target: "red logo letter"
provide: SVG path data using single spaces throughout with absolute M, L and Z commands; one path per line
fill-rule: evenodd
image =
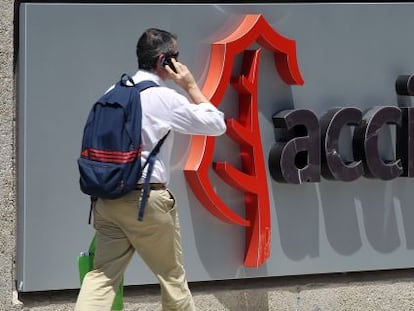
M 231 83 L 239 93 L 239 120 L 227 120 L 227 134 L 240 145 L 242 165 L 242 172 L 226 162 L 215 163 L 214 168 L 217 174 L 229 185 L 245 193 L 246 219 L 242 218 L 224 203 L 214 190 L 208 175 L 208 171 L 211 166 L 214 151 L 215 137 L 192 136 L 190 154 L 184 169 L 186 178 L 194 193 L 202 204 L 214 215 L 225 222 L 245 226 L 247 230 L 246 253 L 244 262 L 245 266 L 257 267 L 264 263 L 270 255 L 270 229 L 271 225 L 268 187 L 258 119 L 258 73 L 260 54 L 260 50 L 252 51 L 244 51 L 252 44 L 256 42 L 274 53 L 276 67 L 281 77 L 286 83 L 303 85 L 303 81 L 297 63 L 295 41 L 285 38 L 271 28 L 262 15 L 246 15 L 237 29 L 226 38 L 212 44 L 211 59 L 206 81 L 203 87 L 203 92 L 214 105 L 218 106 L 224 96 L 227 86 Z M 240 77 L 231 77 L 234 56 L 244 52 L 243 57 L 242 72 Z

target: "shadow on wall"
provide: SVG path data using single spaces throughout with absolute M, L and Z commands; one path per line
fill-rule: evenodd
M 362 178 L 356 182 L 351 183 L 335 182 L 323 182 L 316 184 L 290 185 L 277 185 L 278 192 L 273 195 L 277 197 L 276 212 L 280 233 L 281 245 L 286 256 L 292 260 L 299 261 L 307 257 L 314 258 L 319 256 L 319 237 L 321 229 L 325 232 L 330 245 L 339 255 L 348 256 L 356 253 L 363 247 L 369 247 L 381 254 L 389 254 L 399 248 L 410 250 L 414 247 L 413 236 L 414 226 L 408 221 L 414 214 L 409 197 L 411 181 L 401 178 L 387 182 Z M 298 192 L 302 193 L 300 197 L 293 195 Z M 306 204 L 304 204 L 303 197 L 307 197 Z

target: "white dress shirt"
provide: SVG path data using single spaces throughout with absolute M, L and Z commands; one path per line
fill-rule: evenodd
M 185 134 L 217 136 L 223 134 L 226 130 L 226 126 L 224 120 L 224 114 L 209 102 L 197 104 L 193 104 L 184 96 L 180 94 L 173 89 L 166 87 L 158 75 L 152 73 L 147 71 L 140 70 L 132 77 L 134 82 L 138 83 L 144 80 L 151 80 L 161 86 L 157 87 L 151 87 L 141 92 L 142 116 L 142 141 L 143 145 L 142 156 L 142 163 L 144 164 L 150 152 L 164 135 L 170 130 L 171 131 L 161 148 L 155 162 L 153 172 L 151 178 L 151 182 L 156 183 L 164 183 L 168 184 L 170 176 L 170 167 L 169 163 L 173 146 L 174 136 L 174 131 Z M 146 171 L 144 170 L 141 182 L 146 175 Z

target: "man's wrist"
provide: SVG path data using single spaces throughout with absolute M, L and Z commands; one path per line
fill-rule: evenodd
M 196 90 L 196 92 L 199 91 L 199 88 L 197 84 L 195 83 L 189 83 L 186 87 L 185 89 L 187 93 L 195 92 Z

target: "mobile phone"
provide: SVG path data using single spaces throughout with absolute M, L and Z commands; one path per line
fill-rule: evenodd
M 177 73 L 176 69 L 173 64 L 171 59 L 173 58 L 171 57 L 164 57 L 162 61 L 162 64 L 164 67 L 168 65 L 175 73 Z

